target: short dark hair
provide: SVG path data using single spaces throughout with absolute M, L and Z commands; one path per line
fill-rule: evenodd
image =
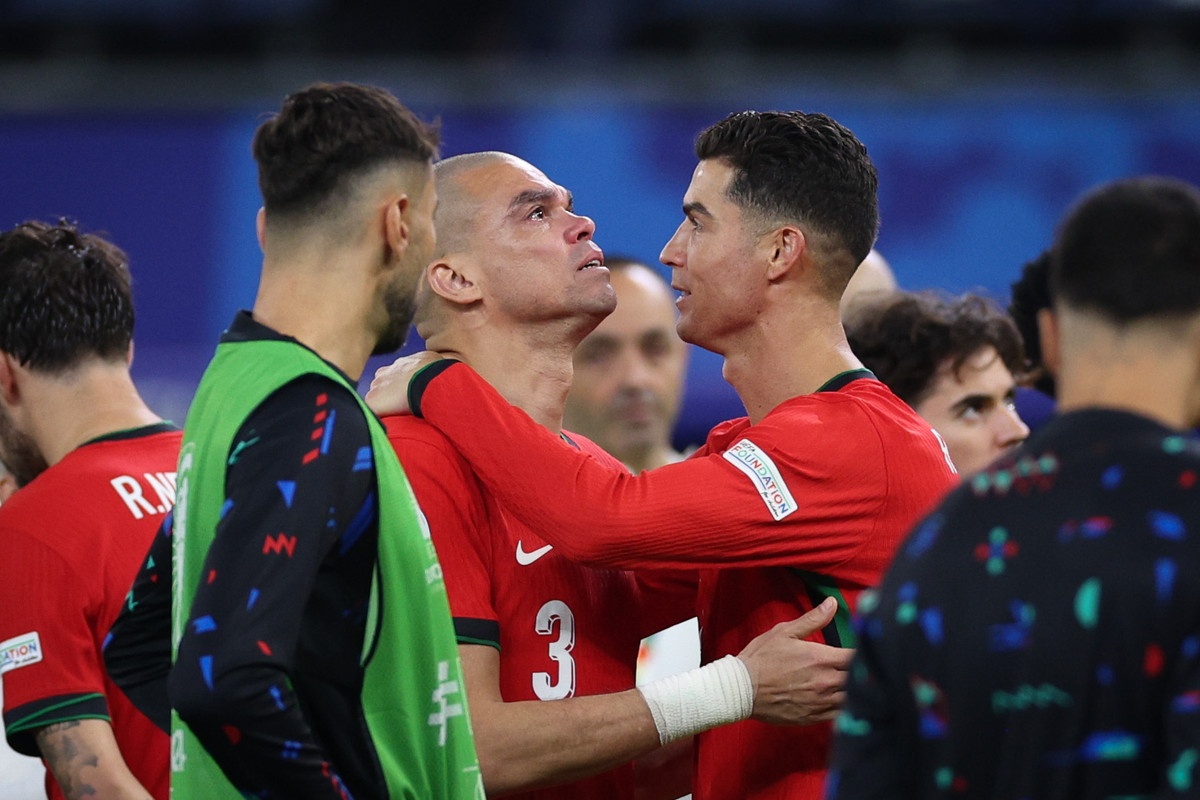
M 877 174 L 865 147 L 849 130 L 825 114 L 796 111 L 746 111 L 734 113 L 703 131 L 696 140 L 695 153 L 700 160 L 721 159 L 736 171 L 727 191 L 730 198 L 744 208 L 751 208 L 767 219 L 793 220 L 811 227 L 815 232 L 828 236 L 848 251 L 848 270 L 840 270 L 830 281 L 843 289 L 857 267 L 871 250 L 878 232 Z
M 1053 303 L 1050 288 L 1050 271 L 1052 260 L 1052 251 L 1047 249 L 1034 259 L 1023 265 L 1019 278 L 1010 285 L 1011 295 L 1008 311 L 1022 337 L 1026 359 L 1026 378 L 1034 388 L 1053 398 L 1056 394 L 1056 382 L 1054 376 L 1044 366 L 1038 322 L 1038 311 L 1052 308 Z
M 940 368 L 949 361 L 955 375 L 967 360 L 985 346 L 993 346 L 1006 367 L 1016 376 L 1020 376 L 1024 365 L 1024 356 L 1020 334 L 1012 320 L 991 300 L 976 294 L 949 297 L 936 292 L 910 292 L 900 291 L 855 307 L 846 324 L 847 338 L 853 351 L 863 363 L 900 398 L 914 408 L 926 397 Z
M 128 261 L 124 251 L 97 235 L 84 234 L 64 219 L 55 225 L 30 220 L 0 234 L 0 348 L 29 368 L 54 373 L 69 369 L 85 358 L 96 357 L 107 360 L 125 357 L 131 344 L 135 318 Z
M 1053 250 L 1051 285 L 1055 300 L 1077 309 L 1095 312 L 1118 325 L 1155 316 L 1188 316 L 1200 311 L 1200 192 L 1191 184 L 1171 178 L 1148 176 L 1111 181 L 1085 194 L 1072 208 L 1059 228 Z
M 333 197 L 346 188 L 346 182 L 389 161 L 430 162 L 436 158 L 439 139 L 437 126 L 424 123 L 385 89 L 350 83 L 316 83 L 287 96 L 280 111 L 259 126 L 253 139 L 253 153 L 259 169 L 259 185 L 267 212 L 282 215 L 319 214 Z

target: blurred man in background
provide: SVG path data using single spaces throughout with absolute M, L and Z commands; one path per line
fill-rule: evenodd
M 840 301 L 840 314 L 845 319 L 855 306 L 862 302 L 869 302 L 895 291 L 899 288 L 892 268 L 878 250 L 872 249 L 852 276 Z
M 4 721 L 9 744 L 20 753 L 41 756 L 47 765 L 46 788 L 49 798 L 92 796 L 166 800 L 168 793 L 168 738 L 113 684 L 104 669 L 102 648 L 144 554 L 175 497 L 175 469 L 181 432 L 149 410 L 130 378 L 134 309 L 126 255 L 109 242 L 68 225 L 28 222 L 0 235 L 0 455 L 22 488 L 0 506 L 0 672 L 4 677 Z
M 673 449 L 672 436 L 682 400 L 689 346 L 677 336 L 674 293 L 655 269 L 629 257 L 608 255 L 605 262 L 617 300 L 617 308 L 584 339 L 575 351 L 573 381 L 566 405 L 563 425 L 586 435 L 625 464 L 635 474 L 681 460 L 686 454 Z M 700 662 L 698 622 L 694 616 L 644 639 L 638 654 L 637 682 L 647 683 L 697 667 Z M 647 792 L 650 784 L 690 784 L 691 749 L 689 740 L 639 761 L 639 786 Z
M 685 455 L 673 449 L 671 438 L 680 407 L 687 364 L 687 346 L 675 332 L 676 316 L 673 292 L 655 270 L 630 258 L 610 256 L 605 261 L 617 300 L 617 308 L 584 339 L 575 351 L 573 382 L 567 398 L 564 425 L 588 437 L 625 464 L 635 474 L 681 460 Z

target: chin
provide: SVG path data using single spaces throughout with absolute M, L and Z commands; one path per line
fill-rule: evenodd
M 707 348 L 697 333 L 692 325 L 686 323 L 681 317 L 676 326 L 676 330 L 680 339 L 687 343 Z

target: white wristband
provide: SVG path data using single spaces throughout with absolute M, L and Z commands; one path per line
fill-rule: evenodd
M 660 680 L 639 688 L 651 712 L 662 744 L 684 738 L 720 725 L 739 721 L 749 717 L 753 709 L 754 692 L 752 680 L 746 667 L 736 656 L 729 655 L 721 659 L 696 669 Z

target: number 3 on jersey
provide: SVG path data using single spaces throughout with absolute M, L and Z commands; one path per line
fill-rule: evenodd
M 563 601 L 551 600 L 544 604 L 538 611 L 535 628 L 539 635 L 553 637 L 548 646 L 549 658 L 557 664 L 557 675 L 554 681 L 548 672 L 535 672 L 532 676 L 532 684 L 535 693 L 540 700 L 558 700 L 574 696 L 576 681 L 575 661 L 570 654 L 575 642 L 575 625 L 573 613 Z

